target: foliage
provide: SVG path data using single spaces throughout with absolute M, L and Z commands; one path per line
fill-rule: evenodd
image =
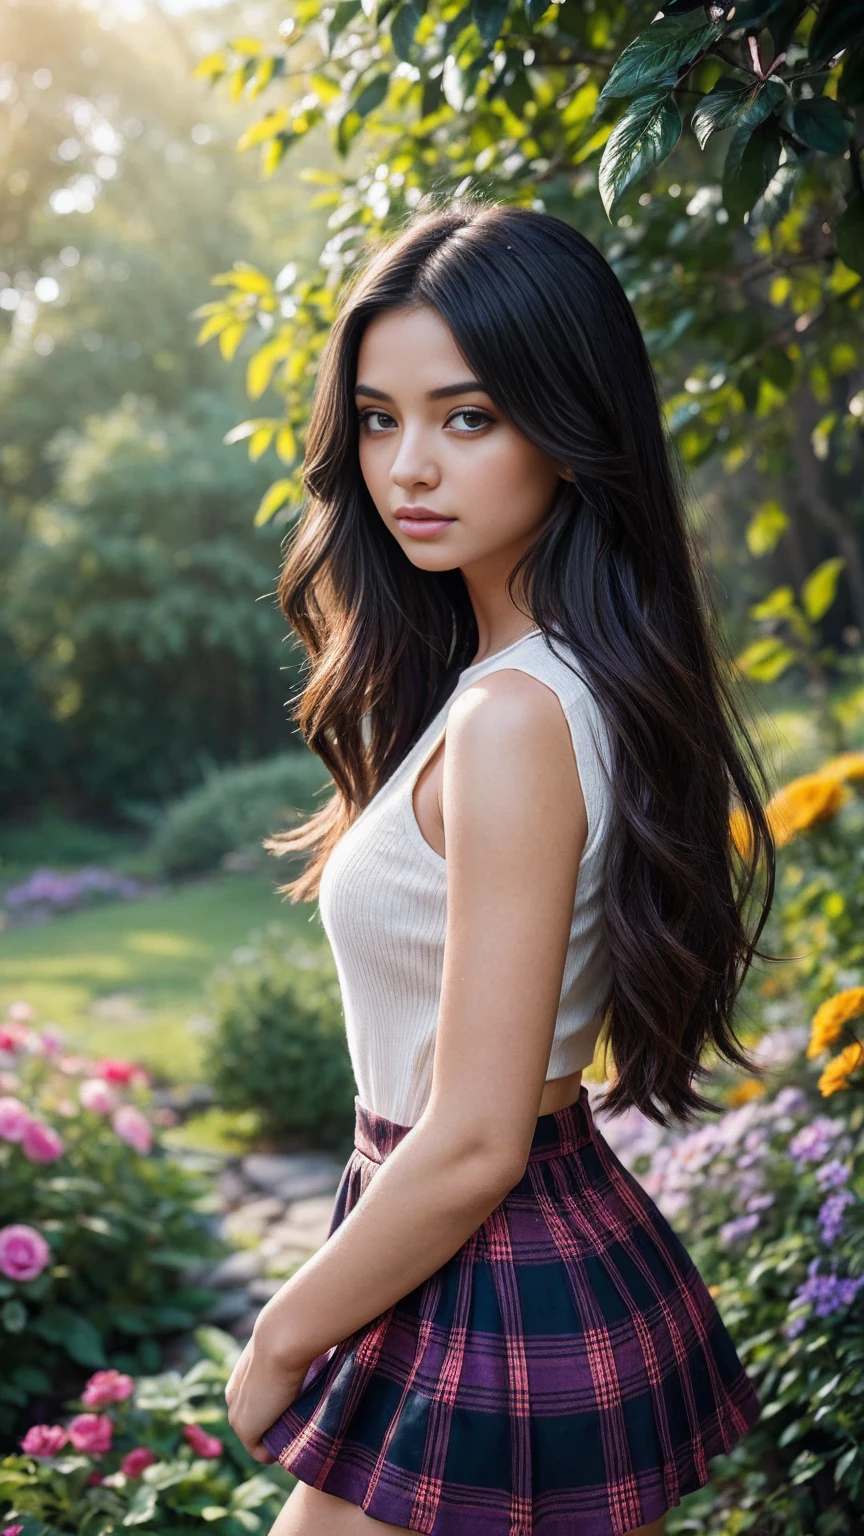
M 66 1054 L 55 1029 L 36 1030 L 30 1005 L 18 1002 L 0 1027 L 0 1185 L 3 1194 L 0 1233 L 0 1319 L 4 1368 L 0 1391 L 0 1431 L 9 1432 L 32 1401 L 74 1388 L 82 1366 L 154 1371 L 162 1363 L 162 1339 L 192 1326 L 215 1298 L 212 1292 L 177 1282 L 180 1272 L 223 1249 L 213 1236 L 205 1206 L 206 1187 L 167 1154 L 153 1135 L 159 1111 L 150 1111 L 146 1072 L 120 1060 L 91 1061 Z
M 24 1536 L 54 1536 L 57 1532 L 82 1536 L 105 1536 L 131 1526 L 166 1536 L 208 1529 L 216 1522 L 224 1536 L 251 1536 L 268 1531 L 294 1482 L 276 1466 L 262 1469 L 246 1452 L 228 1425 L 223 1391 L 240 1351 L 232 1337 L 210 1326 L 197 1330 L 194 1336 L 204 1355 L 183 1375 L 176 1371 L 112 1384 L 92 1377 L 82 1397 L 66 1405 L 75 1412 L 68 1424 L 45 1426 L 59 1443 L 53 1454 L 14 1453 L 0 1463 L 0 1500 L 10 1503 L 7 1518 L 23 1525 Z M 95 1415 L 88 1398 L 102 1405 Z M 43 1435 L 44 1451 L 51 1446 Z
M 238 104 L 271 103 L 239 139 L 240 150 L 259 152 L 263 178 L 302 153 L 309 136 L 326 129 L 338 160 L 333 172 L 304 167 L 297 174 L 318 188 L 312 205 L 328 211 L 329 237 L 312 272 L 291 261 L 275 275 L 244 259 L 213 277 L 221 294 L 199 309 L 201 345 L 216 337 L 224 358 L 243 358 L 248 396 L 257 402 L 271 389 L 282 403 L 238 425 L 227 440 L 247 442 L 254 457 L 275 446 L 279 474 L 260 501 L 256 520 L 295 518 L 303 502 L 302 447 L 318 359 L 338 294 L 370 243 L 441 192 L 477 192 L 484 198 L 546 209 L 576 225 L 604 251 L 633 303 L 664 389 L 670 432 L 689 470 L 718 458 L 731 518 L 749 503 L 752 557 L 780 560 L 800 588 L 835 559 L 844 562 L 834 603 L 811 622 L 834 631 L 835 648 L 859 645 L 864 627 L 864 562 L 861 558 L 864 264 L 861 114 L 864 97 L 864 11 L 836 0 L 751 0 L 731 6 L 671 0 L 662 8 L 616 0 L 548 5 L 527 0 L 473 7 L 452 0 L 347 2 L 327 10 L 318 0 L 302 0 L 274 40 L 244 36 L 200 60 L 199 78 L 226 83 Z M 757 636 L 761 666 L 795 662 L 822 685 L 835 653 L 790 647 L 767 618 Z M 758 587 L 762 572 L 742 569 L 736 592 Z
M 864 952 L 861 941 L 864 752 L 829 760 L 815 773 L 782 786 L 768 808 L 780 845 L 778 897 L 768 951 L 790 955 L 781 974 L 759 983 L 764 1020 L 753 1038 L 761 1076 L 742 1080 L 720 1075 L 727 1112 L 695 1131 L 661 1130 L 634 1114 L 611 1134 L 619 1153 L 679 1231 L 713 1294 L 760 1396 L 763 1411 L 754 1430 L 712 1469 L 712 1482 L 670 1516 L 670 1536 L 710 1530 L 713 1536 L 855 1536 L 864 1515 L 864 1152 Z
M 260 854 L 262 839 L 287 823 L 298 810 L 308 815 L 315 807 L 315 795 L 330 779 L 313 753 L 297 750 L 257 763 L 211 771 L 201 786 L 191 790 L 166 811 L 156 830 L 152 846 L 153 857 L 164 872 L 172 876 L 196 873 L 216 868 L 227 854 L 241 852 Z
M 340 990 L 329 946 L 294 939 L 276 922 L 254 936 L 214 973 L 210 987 L 210 1004 L 216 1027 L 208 1043 L 207 1072 L 221 1106 L 258 1112 L 263 1129 L 281 1143 L 341 1146 L 353 1126 L 354 1080 L 345 1038 Z

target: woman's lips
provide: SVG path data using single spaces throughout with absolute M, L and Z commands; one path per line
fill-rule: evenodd
M 439 517 L 419 516 L 412 517 L 404 514 L 397 514 L 396 519 L 401 531 L 412 537 L 428 537 L 450 526 L 456 519 Z

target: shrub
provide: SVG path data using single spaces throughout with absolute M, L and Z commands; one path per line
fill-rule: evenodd
M 57 1032 L 33 1028 L 33 1010 L 23 1003 L 15 1004 L 0 1029 L 0 1339 L 4 1367 L 0 1387 L 0 1434 L 14 1431 L 32 1399 L 47 1400 L 75 1389 L 82 1369 L 112 1366 L 128 1371 L 157 1370 L 163 1359 L 160 1339 L 193 1326 L 216 1297 L 211 1291 L 178 1284 L 179 1272 L 223 1251 L 203 1204 L 207 1187 L 168 1155 L 156 1140 L 145 1072 L 129 1063 L 107 1060 L 97 1063 L 64 1054 Z
M 315 794 L 331 780 L 314 753 L 297 750 L 252 765 L 213 770 L 202 785 L 186 793 L 168 809 L 155 831 L 152 851 L 159 868 L 172 877 L 199 873 L 216 868 L 228 853 L 249 852 L 265 858 L 260 845 L 265 837 L 296 819 L 296 813 L 310 814 L 319 802 Z
M 182 1376 L 176 1371 L 134 1381 L 128 1376 L 100 1372 L 89 1380 L 81 1397 L 67 1405 L 74 1415 L 65 1423 L 31 1426 L 20 1451 L 0 1462 L 0 1504 L 10 1506 L 3 1519 L 23 1526 L 24 1536 L 105 1536 L 130 1526 L 167 1536 L 217 1527 L 226 1536 L 248 1536 L 268 1531 L 295 1480 L 275 1464 L 264 1469 L 251 1458 L 228 1425 L 223 1391 L 241 1349 L 231 1337 L 214 1328 L 200 1328 L 194 1336 L 205 1355 Z
M 262 1129 L 284 1144 L 342 1146 L 349 1132 L 353 1133 L 355 1084 L 345 1037 L 340 990 L 329 946 L 293 940 L 282 925 L 275 922 L 259 933 L 214 972 L 210 985 L 210 1009 L 215 1028 L 207 1043 L 206 1069 L 219 1101 L 225 1108 L 257 1111 Z

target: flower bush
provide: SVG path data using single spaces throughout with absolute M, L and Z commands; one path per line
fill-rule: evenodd
M 57 1031 L 36 1028 L 31 1007 L 15 1003 L 0 1026 L 0 1235 L 0 1436 L 14 1433 L 32 1400 L 49 1401 L 74 1391 L 84 1369 L 115 1367 L 131 1372 L 160 1368 L 163 1339 L 198 1322 L 215 1293 L 178 1283 L 178 1273 L 221 1251 L 206 1207 L 211 1191 L 160 1147 L 145 1071 L 122 1061 L 91 1062 L 65 1053 Z
M 217 1527 L 226 1536 L 247 1536 L 268 1531 L 295 1480 L 276 1465 L 263 1468 L 244 1449 L 228 1425 L 223 1392 L 241 1347 L 228 1335 L 214 1328 L 199 1328 L 194 1335 L 203 1356 L 183 1375 L 175 1371 L 136 1379 L 116 1371 L 100 1371 L 91 1376 L 79 1398 L 66 1404 L 71 1413 L 62 1423 L 33 1424 L 21 1438 L 20 1447 L 0 1464 L 0 1505 L 5 1523 L 21 1536 L 106 1536 L 128 1526 L 169 1536 Z
M 864 753 L 850 751 L 782 788 L 767 807 L 779 848 L 777 896 L 763 947 L 785 957 L 780 974 L 753 982 L 763 1015 L 749 1043 L 761 1066 L 759 1077 L 736 1080 L 717 1072 L 728 1112 L 693 1129 L 660 1129 L 633 1113 L 606 1126 L 606 1135 L 679 1232 L 710 1287 L 763 1404 L 760 1421 L 729 1456 L 712 1463 L 712 1480 L 668 1516 L 668 1536 L 692 1531 L 717 1536 L 859 1536 L 864 1527 L 864 1134 L 864 842 Z M 745 826 L 732 818 L 738 847 L 746 845 Z
M 74 910 L 97 901 L 116 899 L 132 900 L 147 890 L 144 883 L 124 874 L 97 866 L 85 866 L 73 873 L 59 872 L 48 867 L 36 868 L 26 880 L 7 888 L 4 898 L 5 906 L 12 917 L 31 921 L 43 921 L 59 913 Z

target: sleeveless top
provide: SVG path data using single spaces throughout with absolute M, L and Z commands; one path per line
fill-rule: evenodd
M 600 907 L 612 816 L 611 792 L 605 773 L 611 774 L 611 740 L 600 709 L 569 654 L 567 662 L 538 628 L 459 673 L 455 687 L 393 772 L 333 848 L 321 873 L 318 910 L 334 956 L 343 1003 L 348 1048 L 360 1102 L 376 1113 L 409 1127 L 420 1117 L 430 1093 L 446 929 L 446 861 L 422 836 L 413 808 L 413 789 L 420 770 L 444 736 L 450 705 L 468 685 L 500 668 L 515 669 L 538 678 L 555 692 L 568 722 L 587 814 L 588 832 L 579 867 L 569 942 L 546 1081 L 572 1073 L 591 1064 L 611 981 L 610 961 L 600 934 Z

